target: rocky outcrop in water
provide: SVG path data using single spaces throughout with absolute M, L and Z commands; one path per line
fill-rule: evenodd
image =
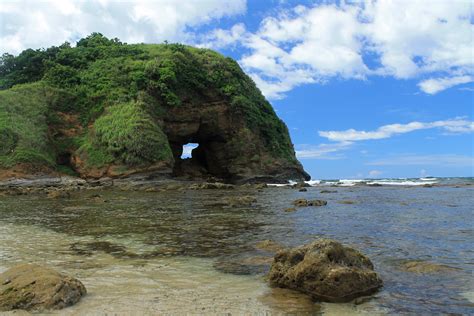
M 372 294 L 383 285 L 382 281 L 374 270 L 372 262 L 357 250 L 347 247 L 334 240 L 322 239 L 310 244 L 291 249 L 283 250 L 277 253 L 272 264 L 268 277 L 272 286 L 296 290 L 310 295 L 314 300 L 332 302 L 346 302 L 363 295 Z
M 75 304 L 86 294 L 86 290 L 83 284 L 79 280 L 57 272 L 52 269 L 33 264 L 24 264 L 12 268 L 4 273 L 0 274 L 0 311 L 6 311 L 18 309 L 27 310 L 39 311 L 51 309 L 61 309 Z

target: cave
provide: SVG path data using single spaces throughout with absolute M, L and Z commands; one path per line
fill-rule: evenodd
M 167 136 L 173 155 L 174 160 L 173 175 L 178 177 L 197 178 L 205 178 L 214 177 L 225 179 L 230 177 L 230 164 L 231 160 L 229 156 L 228 143 L 232 129 L 230 121 L 230 115 L 226 107 L 219 103 L 215 103 L 211 105 L 204 104 L 199 107 L 183 105 L 169 110 L 168 115 L 164 121 L 164 131 Z M 183 149 L 188 150 L 183 157 Z

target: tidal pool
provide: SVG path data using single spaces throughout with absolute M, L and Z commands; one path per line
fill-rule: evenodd
M 474 188 L 445 186 L 431 188 L 415 187 L 338 187 L 335 193 L 323 194 L 320 187 L 308 188 L 307 193 L 285 188 L 218 190 L 172 190 L 161 192 L 123 191 L 115 189 L 74 192 L 68 199 L 49 199 L 42 195 L 0 197 L 0 273 L 18 263 L 32 262 L 47 265 L 70 274 L 81 280 L 88 290 L 88 295 L 76 305 L 56 313 L 71 315 L 240 314 L 278 315 L 283 314 L 394 314 L 401 313 L 420 314 L 447 313 L 474 314 L 473 289 L 474 245 L 473 222 Z M 370 257 L 385 283 L 384 288 L 373 296 L 345 304 L 312 303 L 306 296 L 293 291 L 269 288 L 264 277 L 273 253 L 256 248 L 256 244 L 263 240 L 272 240 L 286 246 L 300 245 L 320 237 L 333 238 L 357 248 Z M 284 212 L 296 198 L 318 198 L 328 200 L 328 206 L 301 208 L 291 213 Z M 257 202 L 251 206 L 230 206 L 222 202 L 226 198 L 243 195 L 255 196 Z M 436 269 L 406 269 L 409 262 L 432 264 Z

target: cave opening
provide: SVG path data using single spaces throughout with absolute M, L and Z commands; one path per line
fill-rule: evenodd
M 194 178 L 201 178 L 205 177 L 209 174 L 207 168 L 203 147 L 200 143 L 192 142 L 181 144 L 174 144 L 172 147 L 175 160 L 174 171 L 174 176 L 182 176 Z

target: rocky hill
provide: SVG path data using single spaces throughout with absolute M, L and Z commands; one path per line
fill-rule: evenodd
M 234 60 L 207 49 L 200 49 L 179 44 L 125 44 L 116 39 L 108 39 L 100 34 L 95 33 L 79 41 L 75 48 L 67 44 L 40 50 L 27 49 L 17 56 L 5 54 L 0 59 L 0 178 L 40 174 L 74 174 L 84 178 L 121 177 L 136 173 L 151 173 L 155 175 L 204 178 L 213 176 L 230 182 L 300 180 L 309 178 L 296 158 L 287 128 L 255 85 Z M 199 143 L 189 159 L 181 159 L 183 146 L 188 143 Z

